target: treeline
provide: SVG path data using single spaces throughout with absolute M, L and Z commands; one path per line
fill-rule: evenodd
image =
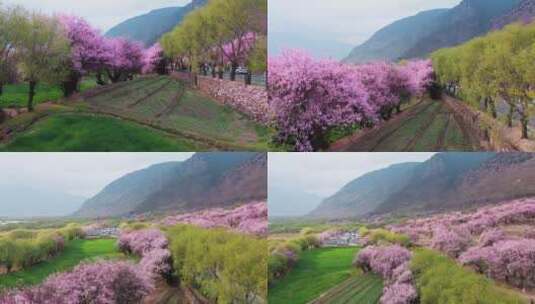
M 277 240 L 272 241 L 269 245 L 268 272 L 269 283 L 271 284 L 282 277 L 287 274 L 298 261 L 302 252 L 308 250 L 321 247 L 321 242 L 318 236 L 314 232 L 313 230 L 304 228 L 298 237 L 288 240 L 281 241 Z
M 204 229 L 186 225 L 179 225 L 165 229 L 169 243 L 169 249 L 172 254 L 174 273 L 181 281 L 197 289 L 213 303 L 263 303 L 267 298 L 267 240 L 217 229 Z
M 492 32 L 483 37 L 476 38 L 460 46 L 439 50 L 432 54 L 433 65 L 439 81 L 450 94 L 463 98 L 479 107 L 483 104 L 484 109 L 490 113 L 494 118 L 498 118 L 498 102 L 506 102 L 509 109 L 506 115 L 507 125 L 512 128 L 515 115 L 519 116 L 522 128 L 522 138 L 527 139 L 529 122 L 533 115 L 535 92 L 535 70 L 533 66 L 535 59 L 535 22 L 527 25 L 517 24 L 510 25 L 501 30 Z
M 49 259 L 55 256 L 63 251 L 65 243 L 71 240 L 84 237 L 84 233 L 81 227 L 76 224 L 70 224 L 62 228 L 43 230 L 27 230 L 21 229 L 13 230 L 8 232 L 0 233 L 0 272 L 2 269 L 8 273 L 14 270 L 20 270 L 28 268 L 36 264 Z
M 267 0 L 212 0 L 205 6 L 189 14 L 178 27 L 161 38 L 160 43 L 167 57 L 171 59 L 171 64 L 174 69 L 188 69 L 196 73 L 200 72 L 206 76 L 209 70 L 215 78 L 217 74 L 222 79 L 225 68 L 229 67 L 231 80 L 235 80 L 236 71 L 239 66 L 247 66 L 252 72 L 265 72 L 267 63 Z
M 33 111 L 33 100 L 37 83 L 44 82 L 61 86 L 65 96 L 69 96 L 78 91 L 81 78 L 91 73 L 96 75 L 98 84 L 103 85 L 109 81 L 114 82 L 125 81 L 142 72 L 150 72 L 159 66 L 163 52 L 158 46 L 145 50 L 141 44 L 121 38 L 106 38 L 97 30 L 92 27 L 82 18 L 67 15 L 51 16 L 27 10 L 19 6 L 5 7 L 0 4 L 0 95 L 3 85 L 23 80 L 29 84 L 28 105 L 28 110 Z

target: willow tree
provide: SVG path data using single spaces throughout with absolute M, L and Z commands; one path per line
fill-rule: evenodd
M 70 51 L 68 42 L 60 22 L 55 18 L 48 17 L 44 15 L 36 13 L 32 13 L 27 16 L 26 21 L 20 24 L 21 37 L 16 46 L 18 59 L 20 63 L 20 67 L 29 86 L 28 101 L 27 106 L 29 111 L 33 111 L 33 100 L 38 82 L 59 83 L 67 78 L 67 70 L 64 64 L 69 59 Z
M 15 48 L 16 43 L 20 40 L 21 30 L 21 25 L 25 20 L 25 11 L 20 7 L 3 7 L 0 2 L 0 95 L 2 95 L 4 85 L 14 79 L 12 79 L 16 70 L 15 65 L 16 65 Z

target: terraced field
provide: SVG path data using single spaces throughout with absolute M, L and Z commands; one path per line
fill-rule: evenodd
M 364 275 L 356 275 L 343 282 L 343 283 L 335 287 L 317 299 L 311 302 L 311 304 L 377 304 L 382 294 L 383 286 L 382 279 L 378 276 L 371 274 Z
M 165 130 L 169 132 L 210 144 L 233 147 L 248 147 L 254 149 L 267 149 L 267 143 L 270 138 L 269 130 L 250 120 L 243 115 L 226 106 L 221 105 L 189 88 L 184 84 L 170 78 L 162 76 L 142 79 L 123 87 L 86 98 L 87 102 L 98 112 L 113 115 Z
M 117 152 L 154 151 L 189 151 L 230 150 L 267 151 L 273 135 L 273 131 L 249 119 L 244 115 L 207 97 L 202 95 L 185 84 L 166 76 L 139 77 L 134 80 L 89 90 L 83 93 L 80 102 L 69 101 L 59 104 L 48 103 L 39 105 L 34 113 L 25 113 L 0 125 L 0 151 L 113 151 Z
M 351 139 L 345 139 L 343 143 L 334 144 L 332 149 L 338 151 L 383 152 L 416 152 L 439 151 L 474 151 L 479 148 L 479 144 L 473 141 L 472 137 L 464 130 L 454 115 L 442 102 L 438 101 L 425 100 L 413 106 L 400 115 L 387 122 L 376 129 L 368 131 L 362 134 L 358 134 Z

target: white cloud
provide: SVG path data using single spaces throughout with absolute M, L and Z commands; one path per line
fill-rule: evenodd
M 17 5 L 21 5 L 28 9 L 35 10 L 50 14 L 59 13 L 66 13 L 73 14 L 84 17 L 94 26 L 105 32 L 112 27 L 125 20 L 138 15 L 143 14 L 155 9 L 173 6 L 184 6 L 192 0 L 94 0 L 3 0 L 4 4 Z
M 112 181 L 128 173 L 145 168 L 154 164 L 170 161 L 180 161 L 190 158 L 193 153 L 0 153 L 0 184 L 8 185 L 25 184 L 37 189 L 58 189 L 62 192 L 84 197 L 91 197 Z

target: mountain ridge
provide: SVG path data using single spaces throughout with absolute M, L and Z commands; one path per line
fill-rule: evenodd
M 388 25 L 377 32 L 366 42 L 354 48 L 344 61 L 350 63 L 361 63 L 378 60 L 396 61 L 402 59 L 408 59 L 426 56 L 440 48 L 454 46 L 486 33 L 493 29 L 493 21 L 510 12 L 518 6 L 521 0 L 463 0 L 454 8 L 423 11 L 416 15 L 399 20 Z M 386 36 L 377 34 L 387 32 Z M 382 45 L 382 50 L 377 47 Z
M 196 211 L 208 208 L 232 206 L 236 204 L 267 198 L 267 156 L 263 153 L 252 153 L 206 152 L 194 154 L 190 159 L 180 162 L 170 162 L 154 165 L 147 168 L 130 173 L 113 181 L 100 192 L 86 201 L 83 205 L 74 215 L 78 217 L 117 217 L 149 213 L 184 212 Z
M 535 155 L 523 153 L 460 153 L 451 152 L 437 154 L 427 161 L 415 165 L 410 176 L 406 173 L 393 174 L 391 166 L 357 178 L 349 183 L 334 195 L 324 200 L 318 208 L 308 215 L 312 217 L 328 218 L 361 217 L 378 216 L 390 214 L 406 215 L 418 213 L 431 213 L 449 210 L 458 210 L 505 200 L 531 196 L 535 196 Z M 371 180 L 369 176 L 388 176 L 392 179 Z M 369 193 L 364 192 L 360 189 L 370 185 L 375 185 L 369 188 Z

